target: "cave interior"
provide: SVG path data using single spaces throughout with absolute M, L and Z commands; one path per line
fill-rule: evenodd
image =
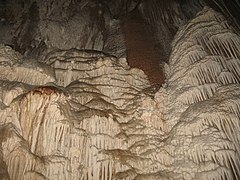
M 0 0 L 0 151 L 0 179 L 53 180 L 99 180 L 117 179 L 132 180 L 153 180 L 158 179 L 189 180 L 193 179 L 206 180 L 236 180 L 240 178 L 240 0 L 60 0 Z

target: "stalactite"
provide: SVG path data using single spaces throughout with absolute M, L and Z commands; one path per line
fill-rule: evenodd
M 176 164 L 182 158 L 188 163 L 194 162 L 191 167 L 191 172 L 195 169 L 202 169 L 193 173 L 186 174 L 182 174 L 182 178 L 191 179 L 234 179 L 240 176 L 238 168 L 239 164 L 239 121 L 239 110 L 238 108 L 239 100 L 238 96 L 239 92 L 239 49 L 236 45 L 239 40 L 239 36 L 234 33 L 231 28 L 221 16 L 216 15 L 211 9 L 205 8 L 196 18 L 178 32 L 173 43 L 173 50 L 169 64 L 170 70 L 172 70 L 168 80 L 169 106 L 166 111 L 176 115 L 166 114 L 166 117 L 172 127 L 170 131 L 169 136 L 176 146 L 175 155 L 180 157 L 175 159 Z M 182 172 L 187 170 L 182 168 Z M 172 87 L 178 87 L 173 90 Z M 234 97 L 234 102 L 231 97 Z
M 140 141 L 144 136 L 131 140 L 128 138 L 134 135 L 136 136 L 140 133 L 140 129 L 132 129 L 127 125 L 132 122 L 135 123 L 142 117 L 146 121 L 141 121 L 141 125 L 144 129 L 143 133 L 153 136 L 152 131 L 156 133 L 164 129 L 163 122 L 152 124 L 148 114 L 156 121 L 159 117 L 159 110 L 151 108 L 146 113 L 142 113 L 144 109 L 148 108 L 143 101 L 152 106 L 157 106 L 149 96 L 143 93 L 150 85 L 145 74 L 139 70 L 130 68 L 124 59 L 118 60 L 112 57 L 105 57 L 103 53 L 74 50 L 70 51 L 58 51 L 48 55 L 42 61 L 45 65 L 52 66 L 56 79 L 56 83 L 46 85 L 45 82 L 41 82 L 41 86 L 35 86 L 31 81 L 32 86 L 24 85 L 20 83 L 12 82 L 11 86 L 1 89 L 2 102 L 9 106 L 2 109 L 1 114 L 2 115 L 1 124 L 10 123 L 17 127 L 14 133 L 18 133 L 20 138 L 27 146 L 24 158 L 18 160 L 18 149 L 12 153 L 12 159 L 10 158 L 7 165 L 13 179 L 18 176 L 23 177 L 29 177 L 34 176 L 34 173 L 28 173 L 28 167 L 39 175 L 39 178 L 62 179 L 97 179 L 100 177 L 103 179 L 112 179 L 117 173 L 131 170 L 131 168 L 116 159 L 111 159 L 108 154 L 103 152 L 111 151 L 126 150 L 136 141 Z M 32 166 L 32 156 L 38 156 L 41 160 L 37 164 Z M 70 77 L 65 78 L 63 72 L 67 72 L 70 66 L 71 71 L 74 70 L 73 74 L 66 74 Z M 8 149 L 13 147 L 15 143 L 10 143 L 6 145 Z M 18 109 L 16 114 L 9 117 L 9 113 Z M 16 167 L 22 162 L 26 164 L 20 168 Z M 126 136 L 121 136 L 121 134 L 130 129 Z M 40 170 L 36 170 L 39 164 L 41 164 Z M 24 75 L 17 78 L 22 78 L 24 83 Z M 44 75 L 48 71 L 43 71 Z M 5 92 L 9 89 L 9 93 Z M 139 106 L 139 110 L 135 110 Z

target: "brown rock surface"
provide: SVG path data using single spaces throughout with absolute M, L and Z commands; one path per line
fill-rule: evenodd
M 141 15 L 138 11 L 134 11 L 130 16 L 125 19 L 122 26 L 125 37 L 126 47 L 127 45 L 127 58 L 128 62 L 131 67 L 135 67 L 143 70 L 148 77 L 152 85 L 160 85 L 164 83 L 165 77 L 161 63 L 163 63 L 163 54 L 161 54 L 161 49 L 155 46 L 156 40 L 154 39 L 154 35 L 147 26 L 149 25 L 145 22 Z

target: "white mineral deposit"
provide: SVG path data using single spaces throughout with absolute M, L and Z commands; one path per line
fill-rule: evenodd
M 0 179 L 9 180 L 121 180 L 235 180 L 240 178 L 240 49 L 240 36 L 235 27 L 220 13 L 206 6 L 189 20 L 182 18 L 178 8 L 175 15 L 151 12 L 147 10 L 152 7 L 144 1 L 140 4 L 131 1 L 125 13 L 115 8 L 124 1 L 95 3 L 91 0 L 69 1 L 37 1 L 28 7 L 34 9 L 29 19 L 29 23 L 38 14 L 34 21 L 38 25 L 29 27 L 25 24 L 19 25 L 15 35 L 17 46 L 11 46 L 1 42 L 0 49 Z M 137 6 L 148 24 L 165 23 L 172 19 L 178 30 L 171 42 L 171 52 L 165 65 L 164 74 L 166 78 L 164 84 L 155 87 L 143 70 L 129 66 L 124 43 L 124 33 L 120 31 L 121 25 L 117 15 L 124 16 Z M 32 27 L 28 37 L 23 33 Z M 69 11 L 69 7 L 76 7 L 74 12 Z M 175 1 L 171 1 L 174 7 L 179 5 Z M 158 36 L 163 34 L 158 26 Z M 23 40 L 26 36 L 32 40 Z M 92 14 L 98 17 L 93 20 Z M 164 18 L 164 22 L 156 22 Z M 164 26 L 166 32 L 169 27 Z

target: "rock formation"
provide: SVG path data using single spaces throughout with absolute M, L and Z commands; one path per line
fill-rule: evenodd
M 29 24 L 24 22 L 19 29 L 19 34 L 15 36 L 15 46 L 22 54 L 5 44 L 0 44 L 0 179 L 9 179 L 40 180 L 44 179 L 103 180 L 113 179 L 136 180 L 174 179 L 178 180 L 187 179 L 215 180 L 220 179 L 236 179 L 240 178 L 240 62 L 240 37 L 237 31 L 224 16 L 208 7 L 201 10 L 194 18 L 184 25 L 179 25 L 178 31 L 171 42 L 172 49 L 168 62 L 164 65 L 165 81 L 161 88 L 155 88 L 144 71 L 129 66 L 125 51 L 127 47 L 124 43 L 124 33 L 120 32 L 121 26 L 119 20 L 110 17 L 113 12 L 119 12 L 112 1 L 107 8 L 111 10 L 107 15 L 103 13 L 105 1 L 99 4 L 83 0 L 76 7 L 67 1 L 45 1 L 51 4 L 36 9 L 38 1 L 32 4 L 33 12 L 39 14 L 34 29 L 26 41 Z M 140 2 L 121 1 L 122 5 L 129 2 L 132 8 L 122 14 L 130 12 Z M 89 8 L 93 8 L 99 18 L 91 21 Z M 74 6 L 75 10 L 69 13 L 68 6 Z M 146 19 L 148 15 L 144 9 L 140 9 Z M 118 39 L 120 44 L 110 48 Z M 76 15 L 80 8 L 82 12 Z M 60 13 L 57 7 L 62 8 Z M 77 23 L 83 21 L 87 24 Z M 186 21 L 181 19 L 182 24 Z

